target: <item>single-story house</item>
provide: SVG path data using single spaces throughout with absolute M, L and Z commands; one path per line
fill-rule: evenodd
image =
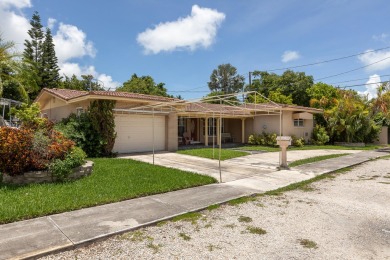
M 50 120 L 57 121 L 67 117 L 72 113 L 81 113 L 87 109 L 91 101 L 99 99 L 116 101 L 116 106 L 114 110 L 117 138 L 114 147 L 114 152 L 123 153 L 142 152 L 154 150 L 161 150 L 176 151 L 181 144 L 203 144 L 207 146 L 213 143 L 228 142 L 246 143 L 251 134 L 264 132 L 301 137 L 308 141 L 311 137 L 314 125 L 313 114 L 323 112 L 318 109 L 299 106 L 270 103 L 264 104 L 243 104 L 234 106 L 196 102 L 192 102 L 171 98 L 133 93 L 110 91 L 83 91 L 63 89 L 48 89 L 44 88 L 35 100 L 40 105 L 42 113 Z

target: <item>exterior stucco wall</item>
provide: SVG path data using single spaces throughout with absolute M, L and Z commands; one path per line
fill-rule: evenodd
M 377 141 L 375 141 L 375 144 L 378 144 L 385 145 L 389 144 L 389 140 L 388 137 L 389 139 L 388 127 L 386 126 L 382 126 L 382 128 Z
M 48 118 L 49 119 L 55 122 L 57 122 L 64 118 L 68 117 L 71 113 L 76 113 L 76 109 L 80 107 L 81 107 L 85 110 L 87 109 L 89 105 L 89 101 L 85 101 L 69 104 L 68 104 L 64 101 L 55 97 L 51 98 L 50 98 L 48 102 L 46 102 L 43 106 L 41 103 L 41 108 L 42 114 L 47 114 Z
M 309 142 L 312 136 L 313 128 L 313 119 L 304 119 L 303 127 L 294 126 L 294 121 L 292 117 L 293 113 L 292 111 L 283 111 L 282 118 L 282 135 L 286 135 L 289 136 L 294 135 L 299 138 L 303 137 L 307 143 Z M 266 116 L 256 116 L 253 121 L 253 131 L 249 134 L 256 133 L 262 133 L 263 131 L 267 133 L 275 133 L 280 134 L 280 115 L 268 115 Z

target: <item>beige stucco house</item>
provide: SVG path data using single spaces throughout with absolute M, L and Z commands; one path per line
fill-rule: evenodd
M 43 89 L 35 101 L 40 104 L 43 115 L 54 121 L 58 121 L 68 116 L 72 113 L 81 113 L 87 109 L 91 101 L 98 99 L 115 100 L 116 104 L 114 111 L 117 136 L 113 152 L 123 153 L 142 152 L 154 150 L 163 150 L 174 151 L 178 149 L 179 145 L 203 144 L 207 146 L 224 142 L 246 143 L 250 134 L 264 132 L 303 137 L 308 141 L 311 137 L 314 123 L 313 118 L 313 113 L 322 113 L 322 110 L 300 106 L 271 104 L 248 104 L 233 106 L 185 101 L 172 98 L 124 92 L 106 91 L 82 91 L 63 89 Z

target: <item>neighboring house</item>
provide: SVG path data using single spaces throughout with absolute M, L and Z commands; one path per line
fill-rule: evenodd
M 35 101 L 39 103 L 43 114 L 51 120 L 58 121 L 68 116 L 72 113 L 81 113 L 87 109 L 91 101 L 96 99 L 115 100 L 116 104 L 114 111 L 117 136 L 113 152 L 123 153 L 142 152 L 154 150 L 164 150 L 173 151 L 177 150 L 179 145 L 186 144 L 198 144 L 211 145 L 219 142 L 233 142 L 246 143 L 250 134 L 265 132 L 303 137 L 308 141 L 311 137 L 314 123 L 313 118 L 313 113 L 322 113 L 322 110 L 299 106 L 271 104 L 247 104 L 239 106 L 232 106 L 185 101 L 171 98 L 124 92 L 104 91 L 82 91 L 62 89 L 43 89 Z

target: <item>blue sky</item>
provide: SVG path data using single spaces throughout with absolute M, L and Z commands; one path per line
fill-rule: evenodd
M 170 94 L 179 95 L 187 99 L 201 97 L 208 93 L 207 83 L 212 70 L 222 63 L 231 63 L 248 80 L 248 72 L 255 70 L 268 70 L 318 62 L 378 49 L 385 49 L 367 53 L 343 60 L 295 69 L 297 71 L 303 71 L 317 79 L 367 66 L 352 72 L 322 80 L 326 83 L 336 83 L 341 86 L 360 85 L 352 88 L 371 95 L 375 93 L 376 82 L 390 80 L 390 17 L 390 1 L 386 0 L 359 1 L 339 0 L 332 1 L 318 0 L 275 0 L 271 1 L 249 0 L 242 1 L 224 0 L 207 1 L 167 0 L 163 1 L 151 0 L 118 0 L 112 1 L 90 0 L 73 1 L 33 0 L 0 0 L 0 31 L 4 39 L 14 41 L 21 51 L 29 28 L 29 21 L 34 11 L 38 11 L 44 26 L 48 26 L 52 29 L 57 55 L 60 61 L 61 73 L 71 75 L 92 74 L 96 78 L 102 81 L 107 88 L 117 86 L 130 78 L 132 74 L 152 76 L 156 82 L 164 82 Z

